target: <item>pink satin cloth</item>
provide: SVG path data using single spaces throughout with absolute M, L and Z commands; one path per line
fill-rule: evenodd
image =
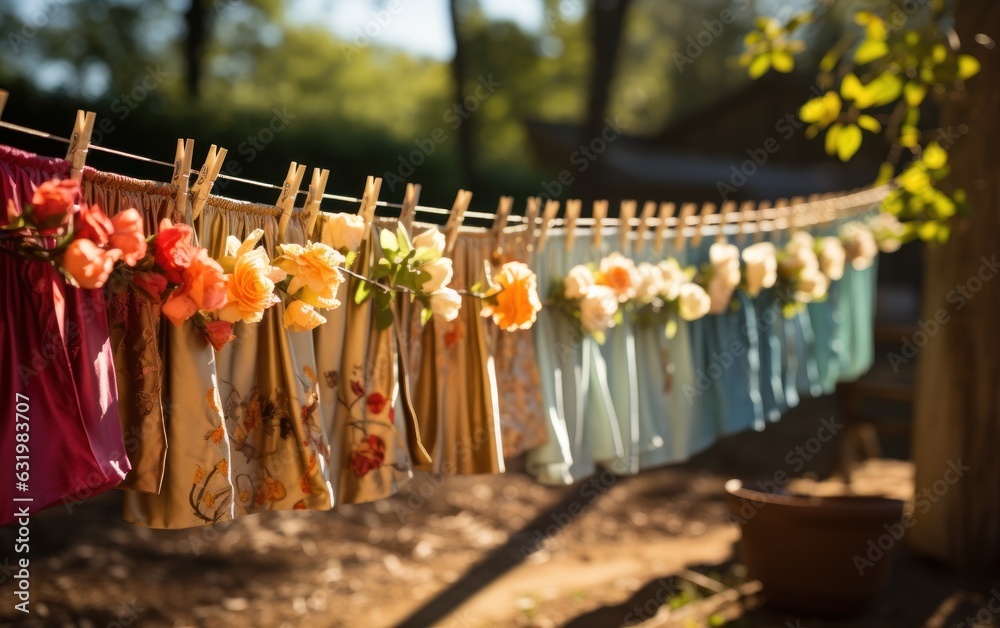
M 68 285 L 51 265 L 15 255 L 0 241 L 0 293 L 0 450 L 0 524 L 10 524 L 22 506 L 33 512 L 59 503 L 71 511 L 79 502 L 119 485 L 131 467 L 125 452 L 119 414 L 116 383 L 103 290 L 76 289 Z M 67 178 L 70 166 L 65 160 L 41 157 L 0 144 L 0 207 L 6 210 L 10 201 L 16 213 L 30 200 L 37 185 L 54 177 Z M 18 443 L 28 446 L 27 461 L 17 451 Z M 6 211 L 1 211 L 0 224 L 8 223 Z

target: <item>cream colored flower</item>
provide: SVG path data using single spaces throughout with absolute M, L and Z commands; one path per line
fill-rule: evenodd
M 818 243 L 818 261 L 821 272 L 827 276 L 830 280 L 835 281 L 841 279 L 844 273 L 845 262 L 846 258 L 845 250 L 839 238 L 833 237 L 822 237 Z
M 657 264 L 661 272 L 662 282 L 660 297 L 665 300 L 670 301 L 676 300 L 679 296 L 682 285 L 688 282 L 689 280 L 684 270 L 676 259 L 670 258 Z
M 791 241 L 786 249 L 786 253 L 779 264 L 779 271 L 782 276 L 794 281 L 800 273 L 806 271 L 819 270 L 819 263 L 815 252 L 812 246 L 808 247 L 799 245 L 792 247 Z
M 591 333 L 602 332 L 614 325 L 614 317 L 618 310 L 619 298 L 616 292 L 610 286 L 596 285 L 589 288 L 580 302 L 580 311 L 581 323 L 586 330 Z
M 728 243 L 716 242 L 710 248 L 709 253 L 712 272 L 708 290 L 711 300 L 711 306 L 710 313 L 719 313 L 725 310 L 729 305 L 733 292 L 740 282 L 740 274 L 739 251 L 737 247 Z
M 777 266 L 776 251 L 774 245 L 769 242 L 761 242 L 752 245 L 743 250 L 741 255 L 744 263 L 744 269 L 743 274 L 747 293 L 752 297 L 757 297 L 763 289 L 772 288 L 777 278 Z
M 863 270 L 871 266 L 874 259 L 878 253 L 879 248 L 874 235 L 866 226 L 858 222 L 854 221 L 846 224 L 841 228 L 840 234 L 845 250 L 846 258 L 855 270 Z
M 648 303 L 659 297 L 664 287 L 663 273 L 657 265 L 646 262 L 643 262 L 637 265 L 637 273 L 639 280 L 636 290 L 636 299 L 643 302 Z
M 274 260 L 275 265 L 289 274 L 292 278 L 287 289 L 288 293 L 316 307 L 323 308 L 333 308 L 338 306 L 339 302 L 336 298 L 337 292 L 344 278 L 339 269 L 346 261 L 343 255 L 326 244 L 310 242 L 306 245 L 286 244 L 278 246 L 279 257 Z
M 564 297 L 571 300 L 583 298 L 589 289 L 597 283 L 591 270 L 586 265 L 578 265 L 573 267 L 568 272 L 564 284 Z
M 619 302 L 624 302 L 635 297 L 639 280 L 638 273 L 635 263 L 630 259 L 625 257 L 619 253 L 614 252 L 601 260 L 598 271 L 595 278 L 598 284 L 609 287 L 615 292 Z
M 695 283 L 691 282 L 687 282 L 680 287 L 678 299 L 678 311 L 681 318 L 688 321 L 697 320 L 708 314 L 711 306 L 711 299 L 709 295 L 702 287 Z
M 446 237 L 438 228 L 431 228 L 413 237 L 412 241 L 414 248 L 419 249 L 423 248 L 435 250 L 440 254 L 443 254 L 446 244 Z
M 357 251 L 360 247 L 364 232 L 364 221 L 362 217 L 356 214 L 340 213 L 334 213 L 329 216 L 322 230 L 321 238 L 324 243 L 340 251 Z
M 796 283 L 797 299 L 803 302 L 808 302 L 819 299 L 826 295 L 829 285 L 829 279 L 818 269 L 809 268 L 801 272 Z
M 897 251 L 901 246 L 906 233 L 906 228 L 898 219 L 895 215 L 887 212 L 883 212 L 868 222 L 868 226 L 878 244 L 879 250 L 884 253 L 891 253 Z
M 453 263 L 451 259 L 446 257 L 440 257 L 434 261 L 425 264 L 420 268 L 431 276 L 422 284 L 422 288 L 425 293 L 430 294 L 447 287 L 453 278 Z
M 815 250 L 815 240 L 810 234 L 804 231 L 796 231 L 791 237 L 785 248 L 790 252 L 797 252 L 801 249 Z
M 433 314 L 441 318 L 445 321 L 452 321 L 457 318 L 461 305 L 461 296 L 454 289 L 448 288 L 443 288 L 438 291 L 430 295 L 430 308 Z

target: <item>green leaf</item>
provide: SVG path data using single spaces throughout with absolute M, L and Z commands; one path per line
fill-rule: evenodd
M 776 71 L 783 73 L 790 73 L 794 68 L 794 59 L 791 53 L 784 50 L 776 50 L 772 53 L 771 64 Z
M 357 253 L 355 251 L 351 251 L 347 253 L 344 265 L 346 269 L 353 267 L 354 262 L 357 257 Z
M 756 79 L 758 78 L 767 72 L 771 65 L 771 53 L 765 52 L 754 58 L 749 67 L 748 72 L 749 78 Z
M 592 333 L 592 336 L 596 342 L 600 345 L 605 344 L 606 340 L 606 334 L 602 331 L 596 331 Z
M 874 133 L 879 133 L 881 130 L 881 124 L 872 116 L 863 114 L 858 117 L 857 124 L 860 127 Z
M 979 60 L 972 56 L 962 54 L 964 55 L 958 55 L 957 64 L 958 62 L 958 78 L 962 80 L 966 80 L 979 73 L 981 66 Z
M 384 252 L 391 253 L 395 253 L 398 249 L 398 245 L 396 235 L 391 231 L 387 229 L 384 229 L 380 231 L 379 239 L 380 237 L 380 244 Z
M 925 165 L 932 170 L 937 170 L 943 168 L 947 165 L 948 158 L 947 153 L 937 142 L 930 142 L 924 149 L 922 159 Z
M 862 139 L 861 129 L 856 125 L 848 124 L 843 126 L 836 139 L 837 147 L 837 154 L 841 161 L 847 161 L 856 154 L 861 145 Z
M 856 63 L 863 65 L 879 59 L 887 55 L 889 51 L 888 45 L 883 41 L 873 39 L 869 39 L 862 42 L 855 51 L 854 58 Z
M 919 225 L 917 233 L 920 238 L 925 241 L 929 241 L 937 239 L 939 226 L 939 223 L 932 221 L 928 221 Z
M 363 304 L 371 295 L 371 287 L 367 281 L 359 281 L 354 297 L 354 300 L 357 305 Z
M 910 81 L 905 84 L 903 92 L 905 101 L 909 107 L 916 107 L 920 105 L 925 97 L 927 92 L 927 88 L 924 84 L 913 81 Z
M 675 337 L 678 329 L 678 325 L 675 319 L 671 318 L 667 322 L 665 326 L 665 336 L 668 340 Z
M 892 163 L 884 162 L 880 166 L 878 175 L 875 182 L 875 185 L 881 185 L 890 181 L 893 177 L 895 173 L 895 169 Z
M 420 315 L 420 323 L 422 327 L 428 322 L 429 322 L 433 315 L 433 311 L 429 308 L 422 308 Z
M 380 307 L 375 309 L 375 320 L 377 329 L 382 330 L 388 329 L 393 324 L 393 313 L 391 308 L 387 307 L 384 308 Z
M 857 100 L 863 97 L 864 92 L 864 88 L 857 76 L 852 73 L 848 73 L 842 80 L 840 90 L 840 95 L 847 100 Z

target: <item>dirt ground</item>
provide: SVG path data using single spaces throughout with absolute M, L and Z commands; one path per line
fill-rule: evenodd
M 27 617 L 13 609 L 12 578 L 3 571 L 0 623 L 13 626 L 76 626 L 92 628 L 131 626 L 273 626 L 416 627 L 573 626 L 667 625 L 926 627 L 996 625 L 985 605 L 1000 588 L 1000 582 L 963 580 L 903 551 L 897 555 L 890 586 L 862 617 L 836 622 L 769 611 L 757 594 L 706 610 L 702 601 L 669 613 L 670 605 L 698 598 L 670 577 L 688 569 L 738 585 L 744 578 L 734 546 L 740 531 L 727 521 L 722 485 L 730 477 L 767 478 L 787 468 L 785 454 L 817 433 L 820 419 L 834 416 L 835 404 L 826 399 L 810 401 L 765 432 L 730 437 L 689 463 L 645 472 L 635 477 L 598 476 L 570 487 L 544 488 L 517 471 L 505 475 L 450 478 L 420 477 L 393 500 L 323 512 L 281 512 L 245 518 L 225 525 L 190 531 L 158 531 L 128 526 L 119 517 L 121 496 L 113 492 L 79 506 L 72 514 L 58 507 L 31 518 L 31 614 Z M 904 497 L 911 494 L 912 469 L 905 461 L 876 459 L 859 470 L 855 487 L 862 492 L 886 492 Z M 824 445 L 803 471 L 805 478 L 826 477 L 838 452 L 837 440 Z M 0 529 L 0 562 L 14 559 L 14 530 Z

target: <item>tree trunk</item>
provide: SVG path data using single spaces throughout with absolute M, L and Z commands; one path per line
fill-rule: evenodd
M 459 0 L 449 0 L 450 15 L 455 47 L 455 51 L 451 66 L 454 89 L 454 106 L 459 108 L 456 112 L 462 121 L 458 128 L 459 156 L 459 169 L 461 186 L 474 187 L 475 169 L 475 161 L 473 111 L 466 108 L 465 102 L 466 96 L 464 83 L 466 74 L 466 50 L 462 36 L 460 24 Z
M 1000 118 L 996 116 L 1000 98 L 1000 62 L 997 50 L 987 50 L 973 42 L 977 33 L 983 33 L 1000 43 L 1000 4 L 993 0 L 959 0 L 956 11 L 956 29 L 964 49 L 981 59 L 982 72 L 970 80 L 966 97 L 947 104 L 943 113 L 945 127 L 961 135 L 950 149 L 951 183 L 966 190 L 972 214 L 963 225 L 957 225 L 950 241 L 943 247 L 927 247 L 923 328 L 912 340 L 918 347 L 926 342 L 919 356 L 913 455 L 916 468 L 916 522 L 908 537 L 915 550 L 934 557 L 965 573 L 1000 572 L 1000 329 L 1000 279 L 996 278 L 1000 259 L 1000 159 L 995 140 L 1000 137 Z

